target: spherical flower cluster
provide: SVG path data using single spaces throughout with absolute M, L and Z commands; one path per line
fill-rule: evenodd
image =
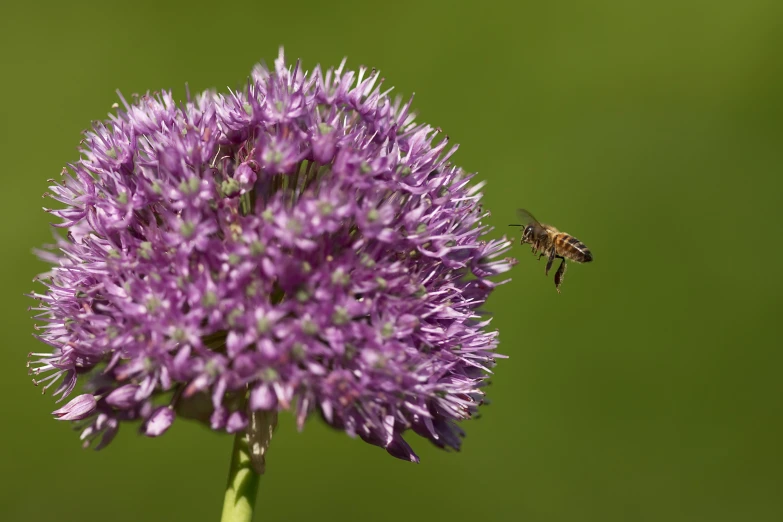
M 463 435 L 457 423 L 475 413 L 483 398 L 482 386 L 496 359 L 497 332 L 487 332 L 479 309 L 497 283 L 489 278 L 508 270 L 515 261 L 501 256 L 510 246 L 506 239 L 480 240 L 489 230 L 480 203 L 480 184 L 470 184 L 471 176 L 447 161 L 455 149 L 436 139 L 439 130 L 414 122 L 409 102 L 391 101 L 375 71 L 315 68 L 311 74 L 285 64 L 282 51 L 273 70 L 257 65 L 244 89 L 224 95 L 209 91 L 178 105 L 169 93 L 141 96 L 84 135 L 81 161 L 69 165 L 49 194 L 65 208 L 49 209 L 67 233 L 40 255 L 54 266 L 39 278 L 47 289 L 31 295 L 38 301 L 38 337 L 50 350 L 31 354 L 28 366 L 35 382 L 64 400 L 83 379 L 86 391 L 53 413 L 56 418 L 81 422 L 83 445 L 106 446 L 124 421 L 141 420 L 141 432 L 152 437 L 166 432 L 176 415 L 202 419 L 214 429 L 234 433 L 248 429 L 253 413 L 293 409 L 299 427 L 315 411 L 330 425 L 383 448 L 398 459 L 419 460 L 401 436 L 409 428 L 441 447 L 458 449 Z

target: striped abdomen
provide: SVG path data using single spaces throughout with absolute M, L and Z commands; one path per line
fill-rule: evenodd
M 576 262 L 583 263 L 590 262 L 593 258 L 592 254 L 585 244 L 569 234 L 560 232 L 554 238 L 556 253 L 565 258 Z

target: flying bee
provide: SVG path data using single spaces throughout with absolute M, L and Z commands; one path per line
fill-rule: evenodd
M 540 258 L 546 255 L 548 259 L 545 272 L 547 276 L 556 258 L 562 260 L 555 274 L 554 279 L 557 292 L 560 293 L 560 286 L 563 280 L 566 269 L 566 259 L 579 263 L 587 263 L 593 260 L 592 254 L 585 244 L 569 234 L 560 231 L 552 226 L 540 223 L 531 213 L 520 208 L 517 212 L 522 224 L 513 224 L 509 226 L 524 226 L 520 244 L 531 244 L 533 254 L 538 253 Z

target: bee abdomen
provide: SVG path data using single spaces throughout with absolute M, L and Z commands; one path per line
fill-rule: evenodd
M 560 234 L 556 240 L 557 249 L 559 254 L 566 258 L 580 263 L 584 263 L 592 261 L 593 257 L 591 252 L 587 246 L 576 238 L 567 234 Z

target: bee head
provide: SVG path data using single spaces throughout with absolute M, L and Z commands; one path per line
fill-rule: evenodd
M 534 240 L 535 236 L 535 229 L 533 225 L 528 225 L 528 226 L 524 228 L 522 236 L 522 241 L 528 243 L 526 242 L 531 242 Z

